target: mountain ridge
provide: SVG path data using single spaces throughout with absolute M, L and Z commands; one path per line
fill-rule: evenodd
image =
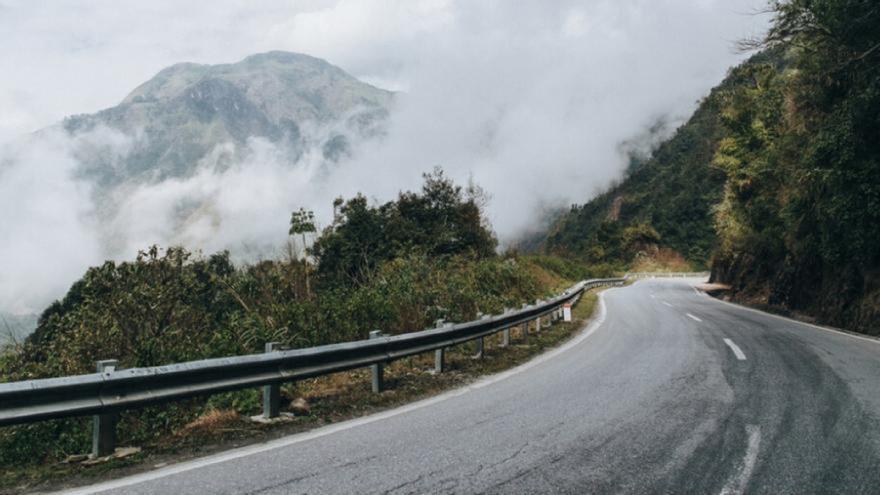
M 242 149 L 251 138 L 262 138 L 291 150 L 292 162 L 310 147 L 321 147 L 325 159 L 332 162 L 350 154 L 352 140 L 380 135 L 395 94 L 360 81 L 343 70 L 319 58 L 291 52 L 274 51 L 248 56 L 238 62 L 212 65 L 183 62 L 167 67 L 134 89 L 118 104 L 91 114 L 80 114 L 66 117 L 60 125 L 69 136 L 77 136 L 104 126 L 132 138 L 131 148 L 122 160 L 87 152 L 81 159 L 85 166 L 84 176 L 94 179 L 100 186 L 113 186 L 130 180 L 154 182 L 191 175 L 199 162 L 221 144 L 231 143 Z
M 262 256 L 284 241 L 283 219 L 277 236 L 268 235 L 269 227 L 241 232 L 241 225 L 253 226 L 252 212 L 230 217 L 221 203 L 234 194 L 250 195 L 253 188 L 238 179 L 252 173 L 255 179 L 278 184 L 294 176 L 318 180 L 355 153 L 360 143 L 383 137 L 396 94 L 361 81 L 326 60 L 291 52 L 275 51 L 251 55 L 240 60 L 222 64 L 177 63 L 163 69 L 128 92 L 116 105 L 93 112 L 75 115 L 0 146 L 0 171 L 41 166 L 59 185 L 67 206 L 65 221 L 78 238 L 66 240 L 94 260 L 127 259 L 152 244 L 170 245 L 187 244 L 199 249 L 219 238 L 211 249 L 240 250 L 243 256 Z M 44 304 L 16 295 L 0 306 L 0 316 L 11 320 Z M 303 200 L 294 193 L 287 197 L 271 196 L 265 208 L 291 212 Z M 84 255 L 62 253 L 47 247 L 60 265 L 60 257 L 80 263 Z M 58 217 L 59 211 L 35 219 L 45 223 Z M 230 185 L 242 188 L 231 192 Z

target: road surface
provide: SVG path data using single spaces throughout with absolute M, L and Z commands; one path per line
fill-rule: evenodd
M 716 301 L 692 289 L 693 280 L 653 280 L 605 291 L 599 320 L 568 344 L 516 370 L 414 405 L 299 435 L 86 488 L 85 492 L 132 494 L 447 493 L 880 493 L 880 342 L 813 327 Z

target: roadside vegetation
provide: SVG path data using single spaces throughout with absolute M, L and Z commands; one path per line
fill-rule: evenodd
M 717 150 L 714 166 L 724 171 L 727 178 L 723 199 L 716 209 L 716 228 L 720 242 L 713 264 L 715 279 L 733 285 L 742 295 L 773 306 L 809 313 L 828 323 L 872 334 L 880 333 L 880 27 L 880 10 L 875 2 L 854 0 L 796 0 L 771 4 L 776 18 L 768 36 L 749 45 L 779 54 L 776 59 L 737 68 L 731 74 L 742 83 L 724 94 L 722 116 L 726 133 Z
M 743 48 L 758 51 L 748 61 L 730 71 L 726 79 L 702 101 L 693 116 L 647 158 L 634 156 L 625 180 L 585 205 L 575 205 L 556 222 L 545 242 L 546 252 L 574 256 L 591 263 L 607 263 L 617 268 L 638 268 L 647 261 L 661 267 L 676 255 L 694 268 L 712 267 L 714 281 L 729 284 L 739 300 L 869 334 L 880 333 L 880 28 L 880 8 L 869 0 L 773 0 L 767 9 L 775 17 L 765 38 L 743 41 Z
M 394 334 L 429 328 L 435 320 L 464 321 L 550 296 L 584 277 L 612 275 L 608 268 L 591 269 L 557 257 L 496 254 L 496 240 L 481 211 L 482 194 L 477 187 L 461 188 L 436 171 L 426 175 L 422 191 L 401 193 L 395 201 L 373 206 L 363 196 L 337 201 L 334 222 L 317 234 L 307 210 L 296 211 L 291 220 L 291 246 L 285 259 L 235 265 L 226 252 L 204 255 L 179 247 L 146 249 L 135 260 L 93 267 L 40 317 L 38 328 L 23 344 L 7 350 L 0 358 L 0 382 L 92 373 L 98 359 L 117 359 L 122 369 L 261 352 L 267 341 L 298 348 L 366 338 L 372 329 Z M 246 390 L 123 413 L 118 429 L 119 444 L 145 447 L 148 451 L 131 459 L 93 467 L 59 464 L 70 455 L 89 452 L 91 436 L 90 418 L 50 421 L 0 429 L 0 486 L 21 488 L 46 479 L 78 473 L 89 475 L 158 454 L 201 451 L 205 443 L 265 438 L 274 429 L 247 422 L 247 416 L 260 413 L 260 390 Z M 450 354 L 451 373 L 430 377 L 428 357 L 405 359 L 388 367 L 389 392 L 369 394 L 367 371 L 361 369 L 284 386 L 284 394 L 301 416 L 285 429 L 305 428 L 350 417 L 420 397 L 522 361 L 571 334 L 574 325 L 556 325 L 553 330 L 502 350 L 491 339 L 485 360 L 473 360 L 470 346 L 461 346 Z M 306 252 L 302 250 L 304 236 L 316 236 Z

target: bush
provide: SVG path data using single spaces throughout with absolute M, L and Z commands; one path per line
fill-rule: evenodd
M 366 338 L 372 329 L 398 334 L 428 328 L 438 317 L 457 322 L 474 319 L 478 312 L 493 313 L 551 295 L 564 284 L 563 278 L 574 279 L 587 272 L 570 262 L 543 256 L 539 261 L 556 273 L 547 273 L 529 259 L 502 258 L 494 254 L 495 240 L 484 223 L 474 197 L 466 200 L 459 189 L 437 172 L 427 177 L 422 194 L 402 193 L 398 201 L 374 209 L 358 198 L 348 202 L 337 221 L 315 242 L 319 273 L 326 277 L 313 295 L 308 288 L 308 266 L 305 260 L 268 260 L 236 268 L 225 251 L 204 258 L 179 247 L 162 250 L 154 246 L 139 254 L 134 261 L 104 264 L 90 269 L 74 284 L 66 296 L 42 313 L 38 328 L 21 349 L 0 357 L 0 376 L 7 381 L 91 373 L 98 359 L 118 359 L 122 368 L 150 366 L 208 358 L 262 352 L 265 342 L 276 341 L 298 348 Z M 257 412 L 260 403 L 258 390 L 246 390 L 123 413 L 118 432 L 121 443 L 147 444 L 172 433 L 210 410 L 233 410 L 247 415 Z M 0 461 L 5 466 L 37 464 L 88 451 L 90 438 L 88 420 L 79 418 L 0 429 Z M 375 235 L 374 227 L 391 236 L 390 251 Z M 353 253 L 367 253 L 363 259 Z
M 494 256 L 497 241 L 484 220 L 479 205 L 478 189 L 472 187 L 466 192 L 444 177 L 441 169 L 436 169 L 432 174 L 424 174 L 425 182 L 421 193 L 405 192 L 400 194 L 397 200 L 378 206 L 369 206 L 365 197 L 360 195 L 346 202 L 338 199 L 335 204 L 338 209 L 333 223 L 312 246 L 311 251 L 318 263 L 318 273 L 324 286 L 357 283 L 369 278 L 382 262 L 389 261 L 411 252 L 423 253 L 430 256 L 450 256 L 468 253 L 479 258 Z

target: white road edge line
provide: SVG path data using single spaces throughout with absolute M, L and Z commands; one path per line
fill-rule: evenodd
M 561 346 L 510 370 L 496 374 L 466 386 L 420 401 L 387 411 L 279 439 L 256 445 L 240 448 L 200 459 L 188 461 L 151 471 L 89 486 L 68 490 L 55 493 L 70 495 L 81 495 L 92 494 L 126 487 L 256 454 L 281 448 L 390 418 L 418 410 L 496 383 L 523 372 L 547 361 L 575 347 L 592 335 L 604 322 L 606 314 L 603 291 L 598 294 L 598 314 L 580 334 Z
M 862 336 L 832 328 L 826 327 L 805 322 L 779 315 L 759 310 L 731 302 L 722 300 L 703 293 L 707 297 L 713 301 L 731 306 L 735 308 L 751 312 L 785 321 L 828 332 L 856 339 L 871 342 L 875 344 L 880 344 L 880 339 L 870 337 Z
M 759 425 L 747 425 L 746 430 L 748 438 L 746 451 L 742 466 L 737 475 L 733 476 L 721 490 L 721 495 L 743 494 L 756 464 L 761 437 Z
M 700 318 L 693 315 L 689 313 L 686 313 L 687 316 L 692 319 L 698 322 L 702 322 L 702 320 Z
M 746 360 L 746 357 L 742 350 L 729 338 L 723 338 L 725 344 L 730 347 L 733 352 L 738 360 Z
M 662 301 L 663 304 L 669 307 L 673 307 L 673 305 L 665 301 Z

